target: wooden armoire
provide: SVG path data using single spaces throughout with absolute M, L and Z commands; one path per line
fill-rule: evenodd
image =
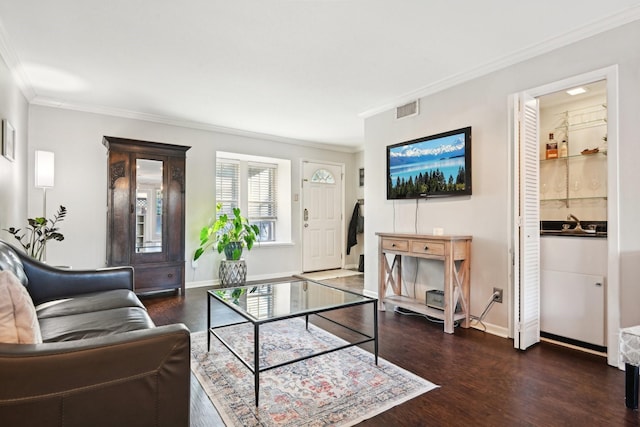
M 103 145 L 108 149 L 108 163 L 107 240 L 107 266 L 134 266 L 134 289 L 137 294 L 169 290 L 179 290 L 184 296 L 185 282 L 185 184 L 186 151 L 191 147 L 107 136 L 103 137 Z

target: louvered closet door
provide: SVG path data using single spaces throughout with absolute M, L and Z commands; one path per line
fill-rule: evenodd
M 524 93 L 519 96 L 518 120 L 516 126 L 517 145 L 515 162 L 518 166 L 517 174 L 519 178 L 514 197 L 518 207 L 518 214 L 515 223 L 519 225 L 519 230 L 515 234 L 519 240 L 514 246 L 516 250 L 515 262 L 516 266 L 516 297 L 515 301 L 517 316 L 516 329 L 514 335 L 514 346 L 523 350 L 540 341 L 540 258 L 539 215 L 539 177 L 538 100 Z

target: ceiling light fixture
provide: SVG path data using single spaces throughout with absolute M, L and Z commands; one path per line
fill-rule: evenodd
M 573 96 L 581 94 L 586 93 L 587 90 L 585 88 L 581 87 L 577 87 L 577 88 L 570 89 L 565 92 L 572 96 Z

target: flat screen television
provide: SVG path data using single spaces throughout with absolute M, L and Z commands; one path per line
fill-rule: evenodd
M 387 199 L 412 199 L 447 196 L 472 195 L 471 156 L 471 127 L 463 128 L 387 146 Z

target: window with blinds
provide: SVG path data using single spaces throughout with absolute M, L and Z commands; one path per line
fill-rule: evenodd
M 243 161 L 234 159 L 218 158 L 216 164 L 216 202 L 222 204 L 221 214 L 232 215 L 234 207 L 241 207 L 244 216 L 248 218 L 250 223 L 258 226 L 260 230 L 258 240 L 263 242 L 276 240 L 277 204 L 277 172 L 278 168 L 276 164 Z
M 260 241 L 275 241 L 275 226 L 277 218 L 277 165 L 260 163 L 248 163 L 248 194 L 247 201 L 249 221 L 260 228 Z
M 233 208 L 240 206 L 240 166 L 238 161 L 227 159 L 218 159 L 216 165 L 216 202 L 222 205 L 220 214 L 233 215 Z

